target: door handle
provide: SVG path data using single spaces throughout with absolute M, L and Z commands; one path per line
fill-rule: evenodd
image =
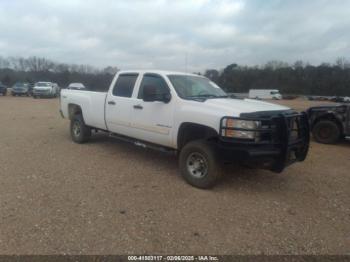
M 117 104 L 113 101 L 108 101 L 108 104 L 110 105 L 114 105 Z
M 143 109 L 142 105 L 139 104 L 137 105 L 132 106 L 135 108 L 133 109 L 138 109 L 142 110 Z

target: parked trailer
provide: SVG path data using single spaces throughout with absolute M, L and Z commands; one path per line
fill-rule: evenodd
M 250 89 L 249 92 L 249 98 L 256 99 L 274 99 L 278 100 L 282 99 L 282 95 L 280 94 L 279 90 L 275 89 Z

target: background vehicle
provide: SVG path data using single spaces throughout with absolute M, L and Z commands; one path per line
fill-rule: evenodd
M 249 98 L 258 99 L 274 99 L 278 100 L 282 99 L 282 95 L 280 94 L 279 90 L 273 89 L 250 89 L 249 92 Z
M 343 97 L 343 101 L 346 103 L 349 103 L 350 101 L 350 97 Z
M 29 92 L 31 96 L 33 95 L 33 91 L 34 85 L 33 83 L 28 83 L 29 87 Z
M 53 83 L 53 85 L 55 89 L 56 93 L 55 97 L 60 96 L 60 92 L 61 88 L 60 87 L 57 83 Z
M 346 97 L 334 96 L 335 97 L 331 97 L 330 100 L 331 101 L 339 103 L 346 103 L 350 102 L 350 97 Z
M 0 82 L 0 94 L 4 96 L 6 96 L 7 92 L 7 87 Z
M 41 97 L 56 97 L 59 95 L 60 91 L 58 86 L 56 83 L 48 82 L 38 82 L 34 85 L 33 90 L 33 96 L 34 98 Z
M 313 107 L 309 108 L 307 111 L 312 132 L 314 138 L 317 142 L 327 144 L 333 144 L 339 141 L 340 139 L 350 135 L 350 105 L 340 104 L 336 105 L 329 105 Z
M 12 87 L 11 92 L 12 96 L 23 96 L 21 95 L 30 96 L 31 94 L 31 92 L 29 83 L 17 82 Z
M 87 88 L 83 85 L 85 84 L 79 83 L 70 83 L 67 88 L 68 89 L 70 89 L 83 90 Z
M 201 76 L 176 72 L 156 71 L 120 71 L 115 77 L 111 84 L 108 92 L 96 92 L 64 89 L 61 93 L 61 112 L 62 116 L 71 120 L 70 130 L 73 141 L 80 143 L 87 142 L 91 135 L 91 130 L 105 131 L 120 139 L 132 142 L 136 145 L 177 153 L 179 157 L 179 166 L 183 177 L 189 184 L 201 188 L 207 188 L 215 185 L 221 175 L 220 164 L 234 161 L 279 172 L 291 163 L 304 160 L 307 154 L 309 142 L 309 132 L 306 114 L 294 112 L 287 107 L 260 101 L 248 99 L 243 100 L 229 98 L 221 88 L 206 78 Z

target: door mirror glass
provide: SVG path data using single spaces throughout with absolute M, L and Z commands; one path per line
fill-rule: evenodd
M 166 103 L 170 102 L 171 98 L 171 96 L 170 92 L 166 90 L 161 90 L 166 92 L 156 92 L 160 90 L 155 86 L 151 85 L 144 85 L 143 88 L 143 101 L 147 102 L 151 102 L 158 101 Z

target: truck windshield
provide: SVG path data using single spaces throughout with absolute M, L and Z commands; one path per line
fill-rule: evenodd
M 186 75 L 169 75 L 168 77 L 170 81 L 174 87 L 177 93 L 180 97 L 184 99 L 188 99 L 205 98 L 205 99 L 212 98 L 221 98 L 228 97 L 226 93 L 218 86 L 216 84 L 205 78 L 201 77 Z

